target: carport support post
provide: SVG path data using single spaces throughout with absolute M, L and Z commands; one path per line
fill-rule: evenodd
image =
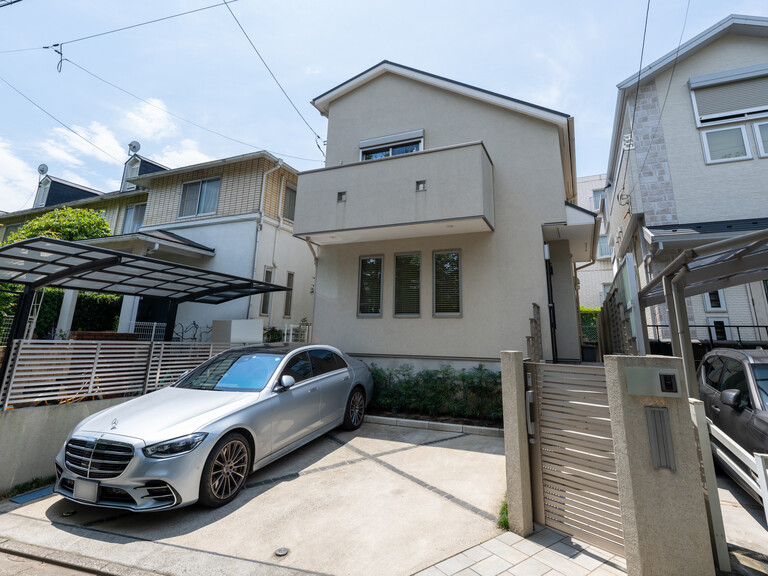
M 524 537 L 533 533 L 533 512 L 526 410 L 526 398 L 523 359 L 522 353 L 515 351 L 501 351 L 502 375 L 502 393 L 506 466 L 507 506 L 510 531 Z
M 684 293 L 684 283 L 676 281 L 683 277 L 679 274 L 671 281 L 674 291 L 674 305 L 678 328 L 678 337 L 681 350 L 681 355 L 683 362 L 683 370 L 686 383 L 688 396 L 695 399 L 699 399 L 698 386 L 697 386 L 693 354 L 693 350 Z
M 171 298 L 168 313 L 166 327 L 164 337 L 164 341 L 172 341 L 176 321 L 178 306 L 178 301 Z M 182 335 L 182 341 L 183 339 L 183 333 Z
M 668 275 L 663 278 L 663 287 L 666 304 L 669 323 L 670 337 L 672 348 L 673 356 L 678 357 L 682 357 L 681 347 L 679 338 L 674 295 L 674 290 L 671 279 Z

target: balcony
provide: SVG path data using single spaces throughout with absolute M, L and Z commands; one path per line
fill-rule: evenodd
M 493 166 L 482 141 L 463 144 L 375 160 L 331 167 L 301 173 L 299 179 L 294 234 L 321 245 L 375 241 L 466 233 L 494 231 Z

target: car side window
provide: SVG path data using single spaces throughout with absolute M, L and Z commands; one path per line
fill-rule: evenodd
M 312 367 L 313 375 L 316 376 L 336 370 L 339 368 L 336 363 L 335 354 L 329 350 L 317 349 L 309 350 L 309 355 Z
M 709 359 L 705 365 L 705 375 L 706 383 L 717 390 L 720 390 L 720 382 L 724 365 L 723 360 L 716 356 Z
M 738 361 L 729 359 L 726 364 L 722 382 L 721 390 L 726 390 L 733 389 L 741 391 L 741 407 L 752 408 L 746 375 L 742 363 Z
M 309 357 L 306 352 L 302 352 L 292 357 L 288 362 L 281 374 L 281 378 L 284 375 L 289 375 L 293 377 L 297 383 L 313 376 L 312 366 Z
M 348 365 L 346 361 L 338 355 L 334 353 L 334 356 L 336 364 L 336 369 L 344 369 L 348 368 Z

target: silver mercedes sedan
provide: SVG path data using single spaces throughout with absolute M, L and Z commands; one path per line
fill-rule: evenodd
M 228 350 L 204 363 L 171 386 L 91 415 L 73 429 L 56 458 L 56 492 L 71 500 L 84 504 L 137 511 L 151 511 L 199 503 L 215 508 L 231 501 L 243 487 L 249 474 L 340 425 L 351 431 L 360 426 L 374 387 L 368 366 L 329 346 L 310 345 L 297 348 L 265 345 Z

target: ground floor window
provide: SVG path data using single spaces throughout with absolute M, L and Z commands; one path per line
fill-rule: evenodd
M 265 316 L 269 314 L 270 298 L 270 292 L 266 292 L 262 294 L 262 298 L 260 314 Z M 270 268 L 266 268 L 264 274 L 264 282 L 268 283 L 272 283 L 272 278 L 273 270 Z
M 442 315 L 460 315 L 462 311 L 461 306 L 461 290 L 460 251 L 442 251 L 433 253 L 434 263 L 434 295 L 433 314 L 437 316 Z
M 382 278 L 383 256 L 360 257 L 359 289 L 358 302 L 358 316 L 381 316 L 382 311 L 381 307 L 382 291 Z
M 420 313 L 420 274 L 421 256 L 418 252 L 408 254 L 395 254 L 395 307 L 394 314 L 397 316 L 418 316 Z
M 292 290 L 294 282 L 294 272 L 287 272 L 286 285 L 290 290 L 285 292 L 284 317 L 291 317 L 292 299 Z

